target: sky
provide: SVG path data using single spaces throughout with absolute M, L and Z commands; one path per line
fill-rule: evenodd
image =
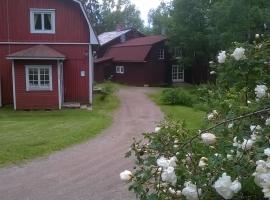
M 132 3 L 135 4 L 138 9 L 139 11 L 140 9 L 141 14 L 141 18 L 143 19 L 145 24 L 148 24 L 148 13 L 151 8 L 157 8 L 161 1 L 162 0 L 131 0 Z

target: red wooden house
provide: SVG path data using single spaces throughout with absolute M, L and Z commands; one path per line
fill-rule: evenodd
M 108 48 L 103 57 L 95 60 L 95 81 L 101 82 L 109 78 L 114 81 L 125 84 L 138 86 L 142 86 L 146 85 L 155 86 L 168 84 L 171 80 L 171 75 L 169 59 L 169 55 L 165 44 L 166 38 L 162 36 L 147 36 L 145 37 L 140 37 L 128 40 L 128 41 L 112 46 Z
M 83 6 L 78 0 L 0 0 L 0 78 L 1 92 L 0 101 L 4 104 L 13 104 L 15 109 L 61 109 L 64 102 L 77 102 L 83 104 L 92 104 L 92 98 L 93 66 L 92 49 L 92 45 L 98 44 L 98 40 L 94 32 Z

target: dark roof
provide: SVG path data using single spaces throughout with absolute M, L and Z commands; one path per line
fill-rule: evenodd
M 8 55 L 7 58 L 8 59 L 36 59 L 43 60 L 41 59 L 52 60 L 63 60 L 67 57 L 66 56 L 55 50 L 45 45 L 37 45 L 30 48 L 13 53 Z
M 126 42 L 116 45 L 112 46 L 105 54 L 105 57 L 113 57 L 114 62 L 115 61 L 124 62 L 144 62 L 152 47 L 155 44 L 166 40 L 166 37 L 162 36 L 148 36 L 146 37 L 142 37 L 129 40 Z
M 152 45 L 163 41 L 167 39 L 166 37 L 158 35 L 154 36 L 151 36 L 141 37 L 129 40 L 126 42 L 116 45 L 112 46 L 114 47 L 118 47 L 131 46 L 143 46 Z
M 132 47 L 124 47 L 112 48 L 104 55 L 107 57 L 113 57 L 114 62 L 115 61 L 124 62 L 144 62 L 146 58 L 152 47 L 153 46 L 134 46 Z
M 111 57 L 103 57 L 101 58 L 95 59 L 94 62 L 96 64 L 108 61 L 114 59 Z

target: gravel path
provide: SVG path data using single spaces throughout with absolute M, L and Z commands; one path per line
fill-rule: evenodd
M 130 145 L 133 137 L 141 137 L 141 132 L 153 131 L 156 123 L 160 121 L 163 117 L 159 108 L 148 99 L 145 94 L 151 90 L 150 88 L 124 88 L 119 91 L 119 96 L 122 102 L 119 110 L 115 115 L 113 125 L 97 137 L 83 144 L 75 146 L 54 154 L 48 157 L 35 160 L 22 166 L 17 166 L 6 168 L 0 170 L 0 199 L 3 200 L 131 200 L 135 199 L 134 194 L 128 191 L 126 185 L 119 180 L 119 173 L 125 169 L 132 169 L 133 161 L 129 159 L 124 158 L 124 154 L 128 151 Z

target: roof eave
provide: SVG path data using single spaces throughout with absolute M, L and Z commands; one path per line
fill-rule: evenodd
M 66 58 L 60 57 L 17 57 L 9 56 L 5 58 L 8 60 L 66 60 Z
M 100 43 L 97 36 L 96 32 L 94 30 L 89 18 L 88 17 L 85 9 L 82 3 L 83 2 L 81 2 L 78 0 L 72 0 L 75 2 L 79 4 L 82 11 L 87 22 L 89 28 L 90 38 L 90 44 L 95 45 L 100 45 Z

